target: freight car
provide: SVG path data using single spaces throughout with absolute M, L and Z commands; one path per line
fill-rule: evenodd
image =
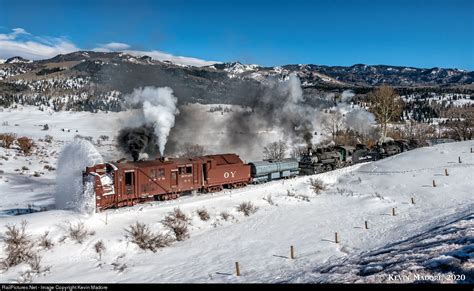
M 86 168 L 83 179 L 85 183 L 90 182 L 94 189 L 96 200 L 96 210 L 100 211 L 108 208 L 134 205 L 138 203 L 148 201 L 173 199 L 184 193 L 198 192 L 212 192 L 219 191 L 225 188 L 236 188 L 245 186 L 251 181 L 250 166 L 243 163 L 237 154 L 222 154 L 220 155 L 211 155 L 190 159 L 162 159 L 133 162 L 123 162 L 105 163 Z
M 299 165 L 297 159 L 292 159 L 274 160 L 270 159 L 268 160 L 253 162 L 249 163 L 251 170 L 252 183 L 255 184 L 283 178 L 289 178 L 293 177 L 298 176 L 299 172 Z

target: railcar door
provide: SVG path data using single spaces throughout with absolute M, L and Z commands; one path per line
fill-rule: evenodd
M 171 179 L 170 183 L 172 188 L 177 187 L 178 183 L 178 170 L 176 169 L 172 170 L 171 171 Z
M 125 194 L 131 195 L 135 194 L 135 171 L 133 170 L 131 171 L 126 171 L 125 174 Z

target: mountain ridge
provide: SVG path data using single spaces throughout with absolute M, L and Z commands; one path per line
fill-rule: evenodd
M 20 101 L 26 104 L 44 103 L 48 100 L 57 102 L 56 108 L 69 108 L 65 103 L 80 104 L 79 108 L 90 106 L 104 109 L 102 103 L 113 103 L 111 110 L 116 110 L 122 95 L 132 92 L 134 88 L 148 86 L 171 87 L 181 103 L 220 103 L 249 105 L 256 99 L 268 93 L 275 81 L 288 79 L 291 74 L 296 74 L 301 82 L 303 93 L 307 100 L 317 99 L 321 92 L 341 92 L 348 89 L 361 93 L 365 93 L 378 86 L 385 84 L 404 89 L 417 90 L 421 88 L 434 88 L 438 90 L 467 90 L 470 94 L 474 89 L 474 73 L 456 69 L 433 68 L 425 69 L 410 67 L 382 65 L 373 66 L 361 64 L 357 64 L 348 67 L 307 64 L 290 64 L 281 66 L 269 67 L 238 62 L 218 63 L 207 66 L 198 67 L 157 60 L 147 56 L 138 56 L 120 52 L 77 51 L 69 54 L 61 54 L 46 60 L 32 61 L 14 57 L 0 65 L 0 96 L 4 98 L 0 105 L 7 106 Z

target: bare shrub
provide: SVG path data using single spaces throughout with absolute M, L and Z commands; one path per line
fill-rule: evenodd
M 36 273 L 40 273 L 42 272 L 41 263 L 42 257 L 36 254 L 35 254 L 28 260 L 28 264 L 33 272 Z
M 381 200 L 385 200 L 384 195 L 383 197 L 380 193 L 376 192 L 372 195 L 375 197 Z
M 311 189 L 315 192 L 313 193 L 319 194 L 323 191 L 326 190 L 326 186 L 324 184 L 322 180 L 314 178 L 310 178 L 309 180 Z
M 273 202 L 272 197 L 271 195 L 268 195 L 262 199 L 266 201 L 271 205 L 274 205 L 274 200 Z
M 293 192 L 289 190 L 287 190 L 287 195 L 288 197 L 292 197 L 297 199 L 305 201 L 310 202 L 310 200 L 308 196 L 307 195 L 299 194 L 295 192 Z
M 224 211 L 220 213 L 220 216 L 223 220 L 228 221 L 228 219 L 232 217 L 232 215 L 225 211 Z
M 35 254 L 33 250 L 34 244 L 31 240 L 30 236 L 27 232 L 26 228 L 28 223 L 26 221 L 22 221 L 20 226 L 8 224 L 5 226 L 7 230 L 6 229 L 5 235 L 3 240 L 5 244 L 5 250 L 7 257 L 1 261 L 3 268 L 7 269 L 10 267 L 15 266 L 23 262 L 27 262 L 35 256 Z
M 49 171 L 54 171 L 55 169 L 55 167 L 49 165 L 45 165 L 44 168 L 45 169 Z
M 35 146 L 34 142 L 31 138 L 24 136 L 17 139 L 17 143 L 20 148 L 20 149 L 25 155 L 29 155 Z
M 198 215 L 202 221 L 206 221 L 210 219 L 210 216 L 208 212 L 205 208 L 200 209 L 196 210 L 196 211 Z
M 127 267 L 126 263 L 120 263 L 119 260 L 126 256 L 124 254 L 119 256 L 118 256 L 113 263 L 110 264 L 113 266 L 113 271 L 123 272 L 128 266 Z
M 88 231 L 85 226 L 83 222 L 78 222 L 76 225 L 69 223 L 68 230 L 68 234 L 69 238 L 70 238 L 78 243 L 82 244 L 82 243 L 89 235 L 93 235 L 96 233 L 93 231 Z
M 99 138 L 103 141 L 108 141 L 109 140 L 109 136 L 105 135 L 100 135 Z
M 42 235 L 40 237 L 38 245 L 43 248 L 46 249 L 51 249 L 54 245 L 54 244 L 50 238 L 48 237 L 49 233 L 49 231 L 44 231 L 46 232 Z
M 310 202 L 310 198 L 306 195 L 300 194 L 296 196 L 296 198 L 304 201 Z
M 173 240 L 169 235 L 157 234 L 153 233 L 146 224 L 138 222 L 137 221 L 134 225 L 130 225 L 128 229 L 126 229 L 126 236 L 134 243 L 138 245 L 141 249 L 146 250 L 150 250 L 155 253 L 159 248 L 167 247 Z
M 175 235 L 177 241 L 182 241 L 189 237 L 189 232 L 188 228 L 189 220 L 190 220 L 179 208 L 175 208 L 172 212 L 168 213 L 168 214 L 161 222 L 163 225 L 173 231 Z
M 255 213 L 258 209 L 252 202 L 248 201 L 249 202 L 243 202 L 237 207 L 237 211 L 241 212 L 246 216 L 250 216 L 250 215 Z
M 48 143 L 51 143 L 53 140 L 53 136 L 49 135 L 47 135 L 44 137 L 44 141 Z
M 352 190 L 345 188 L 340 188 L 338 187 L 336 188 L 338 193 L 343 196 L 354 196 L 354 194 Z
M 17 136 L 15 134 L 11 133 L 7 133 L 3 134 L 0 134 L 0 141 L 2 142 L 2 146 L 8 150 L 15 141 Z
M 93 247 L 94 247 L 95 252 L 99 255 L 99 260 L 101 260 L 102 253 L 105 252 L 106 248 L 102 240 L 99 240 L 99 241 L 95 243 Z

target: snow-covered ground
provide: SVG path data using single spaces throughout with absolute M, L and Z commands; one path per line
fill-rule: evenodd
M 45 112 L 28 111 L 28 117 L 4 110 L 0 116 L 10 124 L 2 128 L 2 132 L 14 132 L 37 138 L 50 134 L 54 136 L 53 143 L 39 142 L 40 150 L 31 157 L 23 157 L 14 149 L 9 150 L 1 149 L 0 155 L 8 158 L 1 160 L 0 192 L 2 196 L 0 226 L 28 221 L 28 230 L 35 239 L 48 230 L 55 245 L 49 250 L 39 250 L 43 272 L 28 279 L 25 274 L 30 267 L 26 264 L 15 266 L 0 274 L 0 282 L 19 282 L 31 280 L 35 282 L 381 282 L 401 282 L 388 279 L 394 275 L 407 275 L 407 282 L 417 281 L 413 274 L 446 274 L 463 275 L 472 282 L 474 154 L 469 153 L 474 141 L 445 144 L 413 150 L 381 161 L 357 165 L 310 177 L 301 177 L 212 194 L 186 196 L 174 201 L 149 203 L 88 216 L 64 210 L 55 210 L 53 197 L 55 172 L 42 169 L 45 160 L 53 164 L 62 144 L 78 133 L 96 139 L 102 134 L 112 135 L 109 127 L 119 120 L 108 114 L 110 124 L 101 123 L 86 113 L 55 112 L 48 120 L 43 119 Z M 154 252 L 141 250 L 125 237 L 125 228 L 138 221 L 148 224 L 153 231 L 162 232 L 167 231 L 160 221 L 177 206 L 191 218 L 190 238 Z M 68 223 L 83 222 L 92 234 L 80 244 L 67 237 Z M 51 210 L 16 216 L 12 209 L 24 208 L 27 203 L 44 206 Z M 250 201 L 260 208 L 256 213 L 247 217 L 235 208 L 244 201 Z M 318 178 L 326 183 L 328 189 L 317 195 L 310 189 L 309 178 Z M 112 140 L 96 148 L 107 158 L 114 155 Z M 100 260 L 92 247 L 99 239 L 104 242 L 106 249 Z M 211 220 L 201 221 L 195 210 L 205 207 L 209 212 Z M 235 276 L 234 264 L 239 261 L 242 276 Z M 289 259 L 291 244 L 295 249 L 296 259 Z M 221 212 L 228 212 L 231 216 L 227 221 L 222 218 Z M 46 172 L 38 177 L 31 176 L 32 171 Z M 43 123 L 49 123 L 49 131 L 41 131 Z M 339 234 L 340 243 L 334 243 L 335 231 Z M 24 165 L 28 166 L 28 170 L 14 171 Z M 0 259 L 6 255 L 2 246 Z M 446 168 L 450 176 L 443 175 Z M 369 229 L 363 228 L 367 220 Z M 274 203 L 268 203 L 268 195 Z M 434 179 L 437 187 L 431 186 Z M 394 207 L 396 215 L 391 215 Z M 413 196 L 415 204 L 410 203 Z

